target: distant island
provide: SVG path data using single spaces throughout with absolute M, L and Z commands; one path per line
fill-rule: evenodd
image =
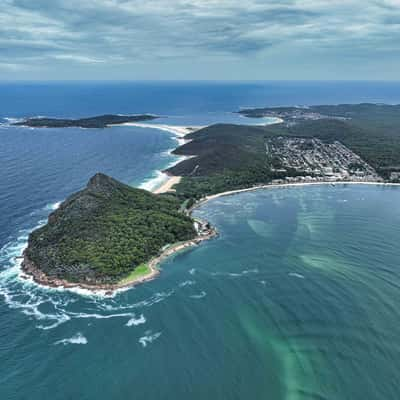
M 159 117 L 147 114 L 127 116 L 121 115 L 107 114 L 93 117 L 77 119 L 69 119 L 47 118 L 41 117 L 28 119 L 14 123 L 15 126 L 25 126 L 39 128 L 64 128 L 69 127 L 92 128 L 105 128 L 109 126 L 133 122 L 151 121 Z
M 90 288 L 114 289 L 152 278 L 157 274 L 157 264 L 168 255 L 214 236 L 216 231 L 206 222 L 196 221 L 191 216 L 192 209 L 216 196 L 262 187 L 271 187 L 290 184 L 347 183 L 400 183 L 400 106 L 360 104 L 356 105 L 319 106 L 305 108 L 289 107 L 276 109 L 270 108 L 240 111 L 251 117 L 278 116 L 283 120 L 280 124 L 251 126 L 227 124 L 215 124 L 185 135 L 186 143 L 174 150 L 174 154 L 190 156 L 165 171 L 173 183 L 167 193 L 155 194 L 127 186 L 103 174 L 96 174 L 89 182 L 86 188 L 68 198 L 50 217 L 47 225 L 31 233 L 28 246 L 24 253 L 23 270 L 40 283 L 57 286 L 80 286 Z

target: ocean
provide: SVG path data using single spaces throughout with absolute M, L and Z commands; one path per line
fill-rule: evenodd
M 151 189 L 161 182 L 160 171 L 178 160 L 169 151 L 178 145 L 174 134 L 156 128 L 160 125 L 202 126 L 216 122 L 259 123 L 232 113 L 242 107 L 370 102 L 400 103 L 400 83 L 382 82 L 145 82 L 100 82 L 2 83 L 0 90 L 0 399 L 187 399 L 224 399 L 263 398 L 276 400 L 327 399 L 398 399 L 399 342 L 398 313 L 399 289 L 400 189 L 380 186 L 346 185 L 269 189 L 216 199 L 197 209 L 196 214 L 214 223 L 221 236 L 165 261 L 159 278 L 108 298 L 56 289 L 45 289 L 19 279 L 16 257 L 21 254 L 30 231 L 46 222 L 47 215 L 71 193 L 83 187 L 91 175 L 101 171 L 131 185 Z M 80 117 L 104 113 L 152 113 L 162 116 L 152 128 L 116 127 L 102 130 L 66 129 L 33 129 L 9 126 L 12 120 L 31 116 Z

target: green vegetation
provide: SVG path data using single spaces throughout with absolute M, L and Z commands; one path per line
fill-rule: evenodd
M 142 264 L 138 266 L 137 266 L 129 275 L 119 281 L 119 284 L 123 285 L 131 282 L 134 281 L 139 278 L 148 275 L 151 271 L 151 270 L 147 264 Z
M 372 125 L 366 121 L 354 120 L 343 121 L 324 119 L 313 121 L 304 121 L 292 126 L 278 126 L 270 128 L 270 134 L 278 134 L 282 135 L 316 137 L 327 142 L 337 140 L 341 142 L 361 157 L 375 169 L 382 177 L 387 178 L 391 171 L 397 171 L 400 167 L 400 117 L 397 128 L 394 123 L 390 128 L 376 122 Z
M 108 114 L 109 115 L 102 115 L 93 117 L 78 119 L 68 119 L 46 118 L 32 118 L 19 122 L 14 123 L 14 125 L 19 126 L 41 127 L 45 128 L 50 127 L 56 128 L 71 127 L 94 128 L 105 128 L 111 125 L 120 124 L 130 122 L 135 122 L 152 120 L 158 117 L 146 114 L 142 115 L 138 115 L 128 116 Z
M 400 167 L 400 105 L 368 104 L 369 103 L 359 104 L 323 105 L 310 107 L 304 110 L 305 113 L 310 112 L 319 114 L 325 118 L 315 120 L 309 119 L 300 119 L 295 123 L 273 125 L 266 128 L 268 135 L 283 135 L 313 137 L 329 142 L 336 140 L 341 142 L 361 157 L 373 167 L 386 179 L 392 171 L 398 171 Z M 244 111 L 245 115 L 249 114 L 253 117 L 260 117 L 270 112 L 285 114 L 290 122 L 290 113 L 299 113 L 299 109 L 292 107 L 281 107 L 250 110 Z
M 364 105 L 317 106 L 309 108 L 299 119 L 291 118 L 291 109 L 297 117 L 299 110 L 289 107 L 282 109 L 288 119 L 282 124 L 267 126 L 252 126 L 219 124 L 208 127 L 187 136 L 191 141 L 175 150 L 176 154 L 193 156 L 176 165 L 167 171 L 184 177 L 176 187 L 176 194 L 155 195 L 146 191 L 132 188 L 102 174 L 95 175 L 84 190 L 69 197 L 60 208 L 50 215 L 48 224 L 31 234 L 25 256 L 49 277 L 94 284 L 126 282 L 149 273 L 148 261 L 159 253 L 166 245 L 191 239 L 196 236 L 192 219 L 184 213 L 191 208 L 196 200 L 207 195 L 269 183 L 273 180 L 290 176 L 298 176 L 299 172 L 286 168 L 282 171 L 278 161 L 266 153 L 266 139 L 277 136 L 316 137 L 326 142 L 339 141 L 359 155 L 387 179 L 393 171 L 400 171 L 400 106 Z M 361 164 L 355 163 L 350 168 L 357 170 Z M 264 111 L 260 109 L 253 114 L 262 116 Z
M 169 169 L 170 173 L 184 177 L 176 187 L 177 196 L 182 199 L 198 199 L 206 195 L 268 183 L 273 179 L 282 178 L 291 174 L 291 170 L 284 174 L 271 171 L 271 160 L 267 157 L 265 145 L 266 137 L 271 134 L 263 127 L 238 125 L 218 124 L 203 129 L 187 136 L 191 141 L 175 150 L 176 155 L 196 155 L 196 157 L 190 158 Z
M 260 118 L 270 111 L 284 113 L 288 118 L 288 123 L 265 126 L 248 126 L 219 124 L 208 127 L 187 136 L 191 141 L 175 150 L 176 154 L 194 156 L 169 169 L 170 173 L 184 177 L 176 187 L 177 194 L 181 199 L 200 198 L 206 195 L 267 183 L 274 179 L 297 175 L 289 170 L 283 174 L 276 171 L 272 172 L 271 167 L 280 168 L 275 159 L 267 158 L 265 144 L 267 137 L 280 136 L 315 137 L 327 142 L 338 140 L 364 159 L 368 163 L 384 178 L 388 178 L 391 172 L 400 170 L 400 106 L 365 104 L 357 105 L 317 106 L 300 111 L 298 108 L 288 107 L 245 110 L 244 114 Z M 292 111 L 297 116 L 299 112 L 306 114 L 294 121 L 290 118 Z M 313 119 L 307 114 L 321 115 L 320 119 Z
M 26 256 L 48 276 L 65 279 L 72 282 L 101 283 L 114 283 L 125 277 L 133 271 L 138 274 L 143 273 L 143 264 L 158 254 L 165 245 L 194 238 L 195 234 L 191 218 L 179 212 L 180 202 L 172 196 L 158 196 L 143 190 L 132 188 L 102 174 L 97 174 L 90 180 L 86 189 L 71 196 L 55 212 L 51 214 L 47 225 L 33 232 L 30 236 Z

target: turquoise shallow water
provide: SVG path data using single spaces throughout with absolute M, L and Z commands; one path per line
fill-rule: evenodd
M 399 292 L 400 189 L 392 187 L 344 185 L 262 190 L 213 200 L 196 211 L 197 215 L 210 220 L 221 231 L 218 238 L 166 261 L 158 279 L 108 299 L 85 297 L 64 292 L 48 291 L 16 281 L 10 269 L 0 274 L 1 288 L 7 307 L 1 307 L 2 319 L 10 322 L 1 325 L 0 338 L 1 369 L 0 398 L 13 399 L 111 399 L 205 399 L 242 399 L 246 398 L 283 400 L 320 399 L 398 399 L 399 355 Z

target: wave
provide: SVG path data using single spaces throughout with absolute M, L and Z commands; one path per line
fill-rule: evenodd
M 84 336 L 79 332 L 77 334 L 70 338 L 60 340 L 55 342 L 54 344 L 56 345 L 61 344 L 65 345 L 72 344 L 87 344 L 88 342 L 87 338 Z
M 184 281 L 180 283 L 179 282 L 179 287 L 191 286 L 192 285 L 196 284 L 196 282 L 192 280 L 188 280 Z
M 126 123 L 125 126 L 132 126 L 142 128 L 152 129 L 156 129 L 168 132 L 174 134 L 173 138 L 177 141 L 178 146 L 183 145 L 186 141 L 184 138 L 185 135 L 191 132 L 191 129 L 183 126 L 159 125 L 154 124 L 130 123 Z M 144 189 L 149 191 L 153 191 L 158 188 L 162 186 L 168 179 L 168 175 L 161 170 L 156 170 L 152 172 L 151 177 L 146 178 L 144 182 L 139 185 L 139 188 Z M 162 156 L 174 157 L 175 159 L 164 167 L 163 166 L 163 170 L 170 168 L 176 165 L 182 161 L 188 158 L 187 156 L 174 156 L 172 153 L 175 148 L 172 148 L 161 153 Z
M 65 294 L 65 292 L 74 292 L 85 298 L 85 302 L 93 302 L 97 307 L 97 303 L 108 299 L 100 293 L 94 293 L 80 289 L 49 288 L 36 284 L 31 277 L 26 277 L 21 270 L 20 265 L 22 260 L 15 257 L 20 257 L 27 244 L 28 234 L 33 229 L 23 229 L 18 232 L 24 231 L 16 240 L 11 241 L 0 249 L 0 264 L 4 269 L 0 271 L 0 295 L 9 308 L 18 310 L 23 314 L 38 322 L 37 329 L 47 330 L 55 328 L 72 319 L 89 318 L 98 319 L 119 318 L 127 318 L 131 320 L 135 317 L 135 313 L 131 312 L 119 313 L 109 313 L 113 310 L 104 313 L 92 312 L 74 312 L 67 309 L 68 305 L 77 301 L 78 299 Z M 142 302 L 142 306 L 150 305 L 161 301 L 169 295 L 169 293 L 158 293 L 151 298 Z M 138 305 L 128 306 L 125 308 L 133 310 Z M 138 319 L 142 322 L 143 315 Z
M 292 272 L 291 272 L 287 274 L 290 275 L 288 276 L 295 277 L 301 279 L 305 279 L 304 275 L 298 273 Z
M 152 191 L 161 186 L 168 180 L 168 175 L 159 170 L 157 170 L 153 172 L 152 176 L 139 185 L 139 188 L 144 189 L 150 191 Z
M 44 209 L 46 210 L 50 210 L 53 211 L 57 209 L 58 209 L 62 202 L 61 201 L 57 201 L 59 202 L 51 203 L 47 204 Z
M 0 126 L 3 128 L 9 128 L 13 127 L 13 124 L 23 121 L 24 120 L 20 118 L 10 117 L 2 117 L 4 118 L 0 118 L 1 121 L 5 121 L 4 122 L 0 122 Z
M 141 316 L 138 318 L 134 318 L 136 317 L 131 318 L 126 324 L 127 327 L 136 326 L 142 324 L 144 324 L 146 321 L 146 319 L 142 313 Z
M 175 293 L 175 290 L 171 290 L 166 292 L 160 292 L 156 293 L 149 298 L 136 303 L 131 306 L 132 308 L 145 307 L 149 307 L 153 305 L 163 301 L 174 293 Z
M 79 313 L 71 312 L 67 313 L 77 319 L 85 319 L 89 318 L 94 319 L 104 319 L 119 318 L 128 317 L 132 317 L 135 315 L 132 313 L 128 313 L 108 314 L 88 313 L 81 312 Z
M 144 336 L 143 336 L 138 340 L 140 344 L 144 347 L 151 343 L 157 339 L 161 336 L 162 332 L 157 332 L 153 334 L 152 331 L 146 331 Z
M 259 273 L 259 270 L 256 268 L 254 269 L 243 270 L 239 272 L 211 272 L 210 274 L 213 276 L 221 276 L 238 277 L 242 277 L 251 274 L 255 274 Z
M 144 189 L 149 191 L 153 191 L 162 186 L 169 178 L 168 174 L 160 170 L 156 170 L 152 172 L 152 175 L 139 185 L 139 188 Z M 163 169 L 164 170 L 171 168 L 179 163 L 184 160 L 188 158 L 187 156 L 179 156 L 177 159 L 166 165 Z M 172 155 L 172 150 L 167 151 L 171 157 Z
M 190 295 L 189 297 L 193 299 L 199 299 L 203 298 L 208 294 L 204 291 L 203 291 L 198 294 Z

